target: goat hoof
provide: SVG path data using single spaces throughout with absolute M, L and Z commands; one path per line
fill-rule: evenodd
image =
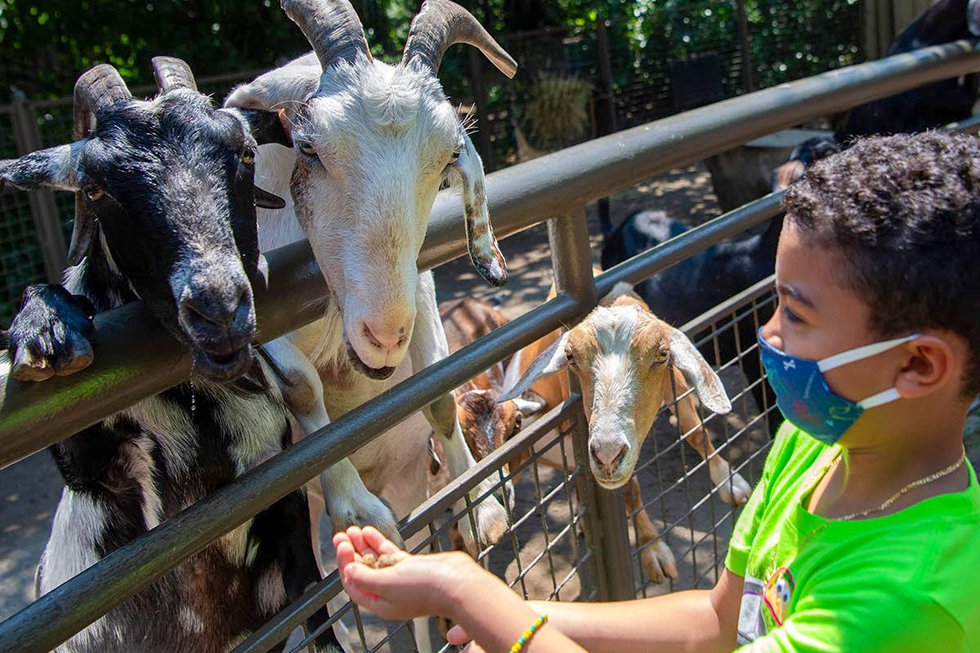
M 95 332 L 91 317 L 95 310 L 87 299 L 70 294 L 60 286 L 48 285 L 34 285 L 25 290 L 24 305 L 13 321 L 8 336 L 12 365 L 11 374 L 16 380 L 26 382 L 40 382 L 55 376 L 64 376 L 73 374 L 89 366 L 94 361 L 94 354 L 90 339 Z
M 729 505 L 738 506 L 744 505 L 748 500 L 752 491 L 751 487 L 740 474 L 736 473 L 718 486 L 720 499 L 725 503 Z
M 477 534 L 473 534 L 469 517 L 465 516 L 460 519 L 459 528 L 466 551 L 473 557 L 477 557 L 483 548 L 496 544 L 508 530 L 507 512 L 493 495 L 488 495 L 483 500 L 473 511 L 473 520 L 476 524 Z
M 368 492 L 366 497 L 347 497 L 345 501 L 335 496 L 327 508 L 331 521 L 331 526 L 334 533 L 345 531 L 349 526 L 372 526 L 400 548 L 404 548 L 404 541 L 398 529 L 398 523 L 389 506 L 381 499 Z
M 659 584 L 663 582 L 666 576 L 675 581 L 678 575 L 675 558 L 670 548 L 662 539 L 658 539 L 647 548 L 641 552 L 641 563 L 647 577 L 651 582 Z

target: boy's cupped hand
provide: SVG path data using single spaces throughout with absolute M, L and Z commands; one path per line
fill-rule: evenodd
M 341 582 L 353 601 L 386 620 L 404 620 L 419 616 L 436 615 L 451 618 L 456 598 L 467 577 L 467 566 L 479 568 L 466 554 L 453 553 L 424 555 L 412 555 L 402 550 L 372 527 L 360 528 L 355 526 L 334 535 L 333 542 L 336 550 Z M 376 566 L 378 560 L 383 560 L 385 564 Z

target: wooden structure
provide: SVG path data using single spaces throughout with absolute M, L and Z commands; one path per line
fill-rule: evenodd
M 884 56 L 892 40 L 916 17 L 923 12 L 932 4 L 934 0 L 864 0 L 864 36 L 865 58 L 869 60 L 880 58 Z

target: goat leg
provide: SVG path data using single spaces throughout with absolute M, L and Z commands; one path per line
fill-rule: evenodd
M 34 284 L 25 289 L 23 306 L 16 316 L 6 337 L 12 366 L 12 376 L 19 381 L 43 381 L 56 375 L 63 376 L 75 373 L 89 366 L 95 358 L 91 342 L 95 333 L 93 320 L 95 309 L 91 302 L 83 296 L 71 294 L 61 286 L 52 284 Z

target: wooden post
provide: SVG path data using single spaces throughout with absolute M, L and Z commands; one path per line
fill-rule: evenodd
M 596 25 L 596 53 L 599 76 L 599 86 L 595 95 L 595 102 L 596 136 L 608 135 L 617 131 L 616 112 L 612 81 L 611 64 L 605 18 L 599 16 Z M 614 227 L 612 223 L 609 197 L 603 197 L 598 200 L 597 206 L 601 228 L 604 236 L 608 236 Z
M 740 50 L 742 57 L 742 73 L 743 91 L 747 93 L 754 91 L 754 84 L 750 42 L 747 19 L 745 8 L 745 0 L 734 0 L 737 24 L 736 24 Z
M 51 283 L 59 283 L 67 262 L 67 249 L 53 194 L 50 190 L 28 192 L 29 203 L 44 264 L 46 278 Z M 30 102 L 23 92 L 16 90 L 13 95 L 12 121 L 19 155 L 23 155 L 43 148 L 37 125 L 35 114 Z
M 486 103 L 486 91 L 483 78 L 482 55 L 474 48 L 467 48 L 469 59 L 470 78 L 477 114 L 477 125 L 481 157 L 483 161 L 485 171 L 490 172 L 496 169 L 495 160 L 491 138 L 490 125 Z

